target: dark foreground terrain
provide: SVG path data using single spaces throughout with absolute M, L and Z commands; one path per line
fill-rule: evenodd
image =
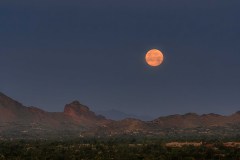
M 22 159 L 27 160 L 36 160 L 40 159 L 59 160 L 95 160 L 93 159 L 102 160 L 108 160 L 112 159 L 117 160 L 165 160 L 192 160 L 197 159 L 201 160 L 210 159 L 218 159 L 240 160 L 240 146 L 239 139 L 235 139 L 230 142 L 227 140 L 210 140 L 206 141 L 198 140 L 191 140 L 187 141 L 182 140 L 176 141 L 173 139 L 166 140 L 150 138 L 140 138 L 142 139 L 132 138 L 117 138 L 99 139 L 95 138 L 87 139 L 88 138 L 74 140 L 60 141 L 40 140 L 36 141 L 32 140 L 24 141 L 26 140 L 4 140 L 0 141 L 0 160 L 18 160 Z

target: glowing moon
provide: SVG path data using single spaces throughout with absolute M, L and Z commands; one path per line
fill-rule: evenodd
M 149 50 L 146 55 L 145 57 L 147 64 L 154 67 L 158 66 L 162 64 L 164 58 L 163 54 L 160 50 L 154 49 L 150 50 Z

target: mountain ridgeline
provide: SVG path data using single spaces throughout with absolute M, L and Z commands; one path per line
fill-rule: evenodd
M 74 101 L 66 105 L 63 112 L 47 112 L 35 107 L 27 107 L 0 92 L 0 138 L 27 139 L 38 139 L 61 138 L 68 138 L 106 136 L 133 135 L 140 136 L 159 136 L 163 137 L 172 136 L 219 136 L 224 137 L 237 136 L 240 130 L 240 112 L 237 112 L 229 116 L 224 116 L 216 114 L 207 114 L 199 115 L 195 113 L 188 113 L 184 115 L 172 115 L 158 118 L 150 121 L 146 121 L 130 118 L 124 119 L 119 121 L 108 119 L 101 115 L 97 115 L 86 106 L 77 101 Z

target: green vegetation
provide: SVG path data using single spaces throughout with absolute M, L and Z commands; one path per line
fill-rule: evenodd
M 223 142 L 217 141 L 212 140 L 208 142 L 205 142 L 200 146 L 195 147 L 191 145 L 187 146 L 177 147 L 166 147 L 167 140 L 150 138 L 144 138 L 138 139 L 129 137 L 131 138 L 103 138 L 99 139 L 95 138 L 85 138 L 74 140 L 60 141 L 40 140 L 36 141 L 32 140 L 24 141 L 26 140 L 6 140 L 0 141 L 0 160 L 18 160 L 22 159 L 27 160 L 36 160 L 40 159 L 47 160 L 72 160 L 70 159 L 77 160 L 108 160 L 112 159 L 117 160 L 173 160 L 215 159 L 228 159 L 235 160 L 240 159 L 240 146 L 233 147 L 229 147 L 225 146 Z

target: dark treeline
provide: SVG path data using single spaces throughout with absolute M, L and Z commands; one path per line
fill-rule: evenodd
M 59 141 L 53 140 L 4 140 L 0 141 L 0 160 L 18 160 L 22 159 L 27 160 L 36 160 L 40 159 L 49 160 L 95 160 L 108 160 L 112 159 L 117 160 L 162 160 L 188 160 L 186 159 L 192 160 L 197 159 L 201 160 L 208 159 L 227 159 L 236 160 L 240 159 L 240 147 L 227 147 L 223 145 L 223 141 L 228 141 L 229 139 L 222 140 L 212 139 L 203 142 L 203 145 L 196 147 L 192 146 L 174 147 L 167 147 L 164 145 L 168 142 L 174 141 L 176 139 L 140 138 L 132 137 L 118 138 L 114 138 L 84 138 L 72 140 L 64 140 Z M 231 141 L 240 141 L 237 137 L 236 139 L 231 139 Z M 196 142 L 202 140 L 200 139 L 194 140 L 190 140 Z M 184 137 L 181 141 L 187 140 Z

